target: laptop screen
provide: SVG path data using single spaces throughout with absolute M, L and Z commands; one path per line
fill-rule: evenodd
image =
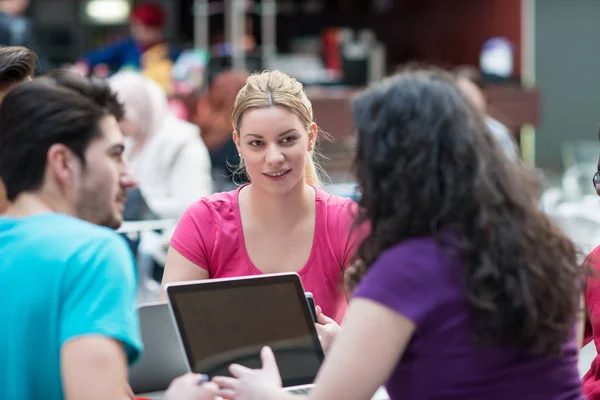
M 252 368 L 261 368 L 260 351 L 266 344 L 273 349 L 280 371 L 284 387 L 314 383 L 314 379 L 323 359 L 323 354 L 304 295 L 299 277 L 294 274 L 246 278 L 220 281 L 216 280 L 193 284 L 170 286 L 167 291 L 192 371 L 213 376 L 230 376 L 228 368 L 231 363 L 237 363 Z

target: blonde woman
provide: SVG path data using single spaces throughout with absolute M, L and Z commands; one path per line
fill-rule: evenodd
M 180 281 L 285 272 L 299 272 L 306 290 L 313 293 L 319 315 L 317 327 L 326 349 L 347 309 L 347 304 L 342 282 L 343 274 L 351 261 L 358 243 L 358 235 L 353 228 L 355 203 L 351 200 L 328 194 L 322 190 L 313 156 L 318 129 L 313 120 L 312 107 L 299 82 L 278 71 L 270 71 L 250 76 L 238 94 L 232 112 L 233 138 L 245 169 L 251 182 L 233 191 L 211 195 L 192 205 L 183 215 L 172 238 L 162 284 Z

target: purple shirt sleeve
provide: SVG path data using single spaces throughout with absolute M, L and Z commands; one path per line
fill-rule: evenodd
M 354 294 L 354 298 L 366 298 L 381 304 L 389 308 L 414 322 L 418 326 L 422 326 L 430 320 L 435 319 L 435 312 L 439 312 L 445 302 L 452 301 L 461 295 L 461 268 L 455 253 L 442 249 L 432 238 L 410 240 L 386 250 L 371 267 L 358 286 Z

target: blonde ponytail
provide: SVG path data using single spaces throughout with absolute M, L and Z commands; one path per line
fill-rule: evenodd
M 314 159 L 313 151 L 311 151 L 306 161 L 305 170 L 305 183 L 309 185 L 313 186 L 320 189 L 321 183 L 320 179 Z

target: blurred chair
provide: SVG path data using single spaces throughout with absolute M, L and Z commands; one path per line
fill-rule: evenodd
M 169 232 L 173 230 L 177 223 L 177 219 L 164 219 L 162 220 L 130 221 L 125 221 L 117 232 L 127 237 L 129 241 L 142 244 L 137 250 L 135 259 L 138 273 L 138 302 L 141 303 L 157 301 L 159 298 L 160 288 L 160 284 L 155 278 L 155 272 L 157 253 L 157 248 L 161 246 L 164 235 L 163 232 Z M 164 267 L 164 259 L 159 261 L 163 261 L 162 267 Z

